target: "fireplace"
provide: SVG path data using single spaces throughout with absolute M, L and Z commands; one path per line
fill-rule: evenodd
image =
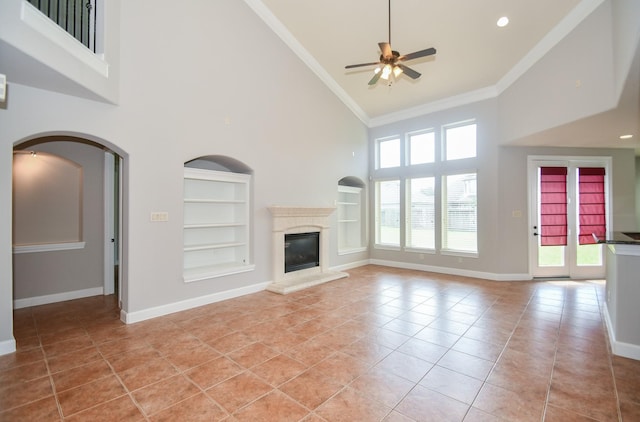
M 284 294 L 348 276 L 348 274 L 330 270 L 328 257 L 330 241 L 330 232 L 329 217 L 336 208 L 324 208 L 274 206 L 268 207 L 273 217 L 273 281 L 266 290 Z M 305 252 L 303 258 L 295 251 L 300 246 L 309 246 L 316 252 Z M 295 249 L 288 251 L 293 243 Z M 296 255 L 288 258 L 287 254 Z
M 285 273 L 302 270 L 320 266 L 319 242 L 320 238 L 320 232 L 310 232 L 308 233 L 295 233 L 285 234 L 284 249 L 285 260 L 284 258 Z

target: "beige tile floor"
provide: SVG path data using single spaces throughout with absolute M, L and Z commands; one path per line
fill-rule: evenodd
M 497 282 L 373 266 L 350 270 L 350 277 L 284 296 L 262 292 L 130 325 L 120 323 L 114 297 L 96 297 L 16 310 L 14 322 L 18 352 L 0 357 L 0 421 L 218 421 L 576 421 L 640 421 L 640 362 L 610 355 L 602 314 L 604 283 L 600 281 Z

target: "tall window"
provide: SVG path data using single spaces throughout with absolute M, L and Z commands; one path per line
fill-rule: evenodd
M 478 256 L 477 198 L 475 165 L 477 145 L 477 124 L 473 121 L 468 121 L 417 130 L 374 140 L 375 164 L 373 171 L 375 183 L 375 247 L 408 251 Z
M 376 182 L 376 243 L 380 245 L 396 246 L 400 245 L 400 180 L 391 180 L 389 181 L 382 181 Z
M 445 160 L 453 160 L 476 157 L 476 124 L 465 124 L 467 125 L 454 126 L 445 128 L 444 132 L 445 156 Z
M 395 138 L 393 139 L 381 140 L 378 144 L 378 168 L 388 168 L 399 167 L 400 165 L 401 152 L 400 151 L 400 138 Z
M 435 160 L 435 135 L 433 131 L 417 133 L 408 135 L 409 164 L 414 165 L 428 163 L 433 163 Z
M 408 211 L 406 221 L 406 247 L 417 248 L 435 249 L 435 177 L 426 177 L 407 180 L 407 207 Z
M 476 173 L 461 174 L 443 176 L 443 216 L 442 239 L 442 248 L 450 251 L 471 252 L 477 252 L 477 216 Z

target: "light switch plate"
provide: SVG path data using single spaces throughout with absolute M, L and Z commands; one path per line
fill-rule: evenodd
M 151 222 L 166 222 L 169 220 L 169 216 L 168 212 L 152 212 L 150 218 Z

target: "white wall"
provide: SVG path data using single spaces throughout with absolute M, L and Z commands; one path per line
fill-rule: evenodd
M 525 74 L 499 96 L 500 118 L 500 132 L 501 144 L 508 144 L 517 139 L 609 110 L 617 105 L 618 97 L 615 85 L 612 32 L 611 2 L 605 2 L 600 6 L 542 58 Z M 626 73 L 629 69 L 628 65 L 622 71 Z
M 105 143 L 125 158 L 124 220 L 125 266 L 124 307 L 129 314 L 168 304 L 269 281 L 273 272 L 271 266 L 271 218 L 266 206 L 287 204 L 332 206 L 337 196 L 337 183 L 342 177 L 353 176 L 367 180 L 367 129 L 265 25 L 243 2 L 228 0 L 212 2 L 191 2 L 188 8 L 179 2 L 140 1 L 123 2 L 120 22 L 121 54 L 120 105 L 114 106 L 13 84 L 6 110 L 0 110 L 0 141 L 2 169 L 10 169 L 11 148 L 16 143 L 45 134 L 72 134 Z M 182 282 L 182 178 L 184 162 L 204 155 L 226 155 L 242 162 L 254 170 L 254 220 L 253 239 L 256 271 L 187 284 Z M 11 266 L 1 266 L 0 288 L 8 293 L 1 295 L 0 341 L 11 338 Z M 0 254 L 5 261 L 10 254 L 10 209 L 0 207 Z M 11 172 L 3 170 L 0 182 L 0 196 L 11 204 Z M 152 224 L 149 217 L 152 211 L 168 211 L 169 222 Z M 337 265 L 337 249 L 332 241 L 330 265 Z

